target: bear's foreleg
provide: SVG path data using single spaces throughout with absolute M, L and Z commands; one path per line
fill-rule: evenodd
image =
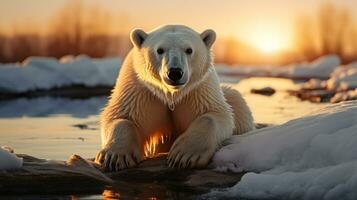
M 196 168 L 205 167 L 208 163 L 212 157 L 218 146 L 222 141 L 232 135 L 234 126 L 232 120 L 224 114 L 216 113 L 206 113 L 194 120 L 186 131 L 176 139 L 170 150 L 168 158 L 168 163 L 170 167 L 187 168 Z
M 233 108 L 235 127 L 234 134 L 242 134 L 252 130 L 255 129 L 253 117 L 251 112 L 246 102 L 240 93 L 236 90 L 228 86 L 222 85 L 221 87 L 228 104 Z
M 143 155 L 142 142 L 139 137 L 137 129 L 132 121 L 124 119 L 117 119 L 104 125 L 102 131 L 102 150 L 97 154 L 96 158 L 96 162 L 100 163 L 103 167 L 107 170 L 113 171 L 135 166 L 143 159 Z

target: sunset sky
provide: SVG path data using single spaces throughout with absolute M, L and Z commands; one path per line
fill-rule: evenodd
M 264 1 L 254 0 L 227 0 L 223 1 L 211 0 L 142 0 L 103 0 L 99 1 L 91 0 L 86 0 L 85 3 L 97 5 L 109 11 L 111 16 L 122 15 L 127 17 L 132 27 L 141 27 L 149 30 L 157 26 L 164 24 L 184 24 L 190 26 L 199 31 L 209 28 L 213 28 L 217 32 L 218 36 L 231 36 L 236 37 L 243 41 L 264 51 L 274 51 L 290 48 L 293 32 L 294 19 L 298 16 L 304 14 L 312 15 L 317 9 L 320 4 L 327 1 L 321 0 L 268 0 Z M 35 24 L 40 26 L 53 16 L 56 11 L 64 6 L 68 2 L 64 0 L 32 0 L 34 1 L 12 0 L 10 1 L 0 0 L 0 28 L 6 31 L 10 30 L 15 24 Z M 357 8 L 357 0 L 331 0 L 336 5 L 342 5 L 348 8 Z M 354 18 L 356 19 L 357 12 L 351 12 L 355 14 Z M 116 27 L 119 31 L 121 27 Z

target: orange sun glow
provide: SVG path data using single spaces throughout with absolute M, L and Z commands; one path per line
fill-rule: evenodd
M 159 152 L 158 151 L 158 146 L 165 143 L 166 140 L 167 142 L 168 136 L 164 135 L 160 133 L 156 133 L 149 137 L 149 139 L 145 142 L 144 149 L 144 154 L 146 158 L 152 158 L 156 156 Z
M 280 52 L 287 49 L 291 46 L 291 38 L 289 37 L 289 33 L 285 30 L 283 30 L 279 24 L 277 24 L 270 22 L 266 22 L 264 25 L 256 23 L 258 25 L 252 25 L 249 29 L 245 38 L 246 41 L 250 44 L 255 47 L 263 53 L 268 54 L 272 54 Z

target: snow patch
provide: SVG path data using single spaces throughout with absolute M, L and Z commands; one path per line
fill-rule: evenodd
M 348 91 L 339 92 L 334 95 L 331 99 L 330 102 L 332 103 L 336 103 L 338 102 L 352 100 L 357 99 L 357 87 L 356 89 Z
M 58 60 L 54 58 L 44 57 L 30 57 L 22 63 L 4 64 L 0 64 L 0 92 L 9 92 L 18 93 L 36 90 L 46 90 L 75 85 L 83 85 L 88 87 L 101 86 L 114 86 L 122 59 L 116 58 L 92 59 L 87 56 L 81 55 L 76 57 L 69 55 Z M 251 76 L 265 76 L 295 78 L 328 78 L 331 73 L 340 65 L 340 59 L 334 55 L 320 57 L 320 58 L 310 63 L 307 62 L 280 67 L 272 66 L 265 66 L 261 67 L 253 66 L 227 66 L 223 64 L 217 64 L 216 70 L 224 82 L 239 82 L 240 78 L 235 78 L 236 75 Z
M 356 63 L 352 63 L 347 65 L 338 66 L 335 70 L 331 72 L 329 79 L 325 81 L 318 80 L 316 79 L 312 79 L 304 84 L 303 85 L 302 87 L 306 89 L 318 89 L 322 88 L 330 90 L 334 90 L 341 91 L 356 88 L 357 86 L 357 61 Z
M 282 125 L 256 130 L 242 136 L 234 136 L 228 141 L 232 144 L 223 147 L 214 156 L 213 163 L 219 170 L 248 171 L 243 177 L 241 181 L 231 188 L 220 191 L 213 191 L 208 195 L 260 199 L 277 198 L 286 199 L 357 199 L 357 193 L 357 116 L 357 100 L 331 105 L 311 115 L 290 121 Z
M 18 157 L 17 156 L 6 149 L 4 148 L 0 148 L 0 170 L 9 170 L 18 169 L 22 167 L 23 163 L 23 159 Z
M 334 55 L 326 55 L 328 56 L 323 56 L 310 63 L 306 62 L 293 64 L 281 67 L 271 66 L 264 66 L 260 67 L 250 66 L 233 66 L 229 67 L 221 64 L 216 66 L 216 70 L 218 74 L 225 75 L 238 75 L 261 76 L 273 76 L 293 78 L 308 78 L 312 77 L 319 78 L 328 78 L 333 71 L 339 66 L 341 62 L 338 56 Z
M 76 85 L 83 85 L 88 87 L 101 86 L 110 86 L 114 85 L 120 66 L 121 60 L 117 58 L 93 59 L 83 55 L 75 57 L 67 56 L 59 60 L 53 58 L 39 57 L 30 57 L 21 64 L 17 63 L 13 64 L 6 64 L 0 65 L 0 91 L 7 92 L 14 92 L 18 93 L 36 90 L 45 90 L 62 87 Z
M 314 61 L 310 63 L 308 63 L 294 64 L 289 66 L 288 69 L 289 70 L 287 74 L 288 75 L 292 77 L 319 77 L 324 78 L 329 77 L 332 72 L 341 64 L 341 62 L 338 56 L 334 55 L 330 55 L 326 56 L 323 56 Z

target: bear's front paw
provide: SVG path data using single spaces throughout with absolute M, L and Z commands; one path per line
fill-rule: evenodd
M 183 135 L 177 139 L 174 143 L 170 150 L 168 158 L 168 163 L 169 167 L 186 168 L 201 168 L 207 166 L 215 151 L 216 147 L 212 140 L 205 138 L 200 141 L 200 137 L 191 137 L 187 135 Z
M 130 149 L 129 147 L 122 147 L 118 144 L 107 144 L 106 147 L 101 150 L 96 156 L 95 162 L 101 164 L 103 169 L 107 171 L 118 171 L 122 169 L 133 167 L 137 165 L 142 159 L 142 156 L 138 148 L 134 148 Z

